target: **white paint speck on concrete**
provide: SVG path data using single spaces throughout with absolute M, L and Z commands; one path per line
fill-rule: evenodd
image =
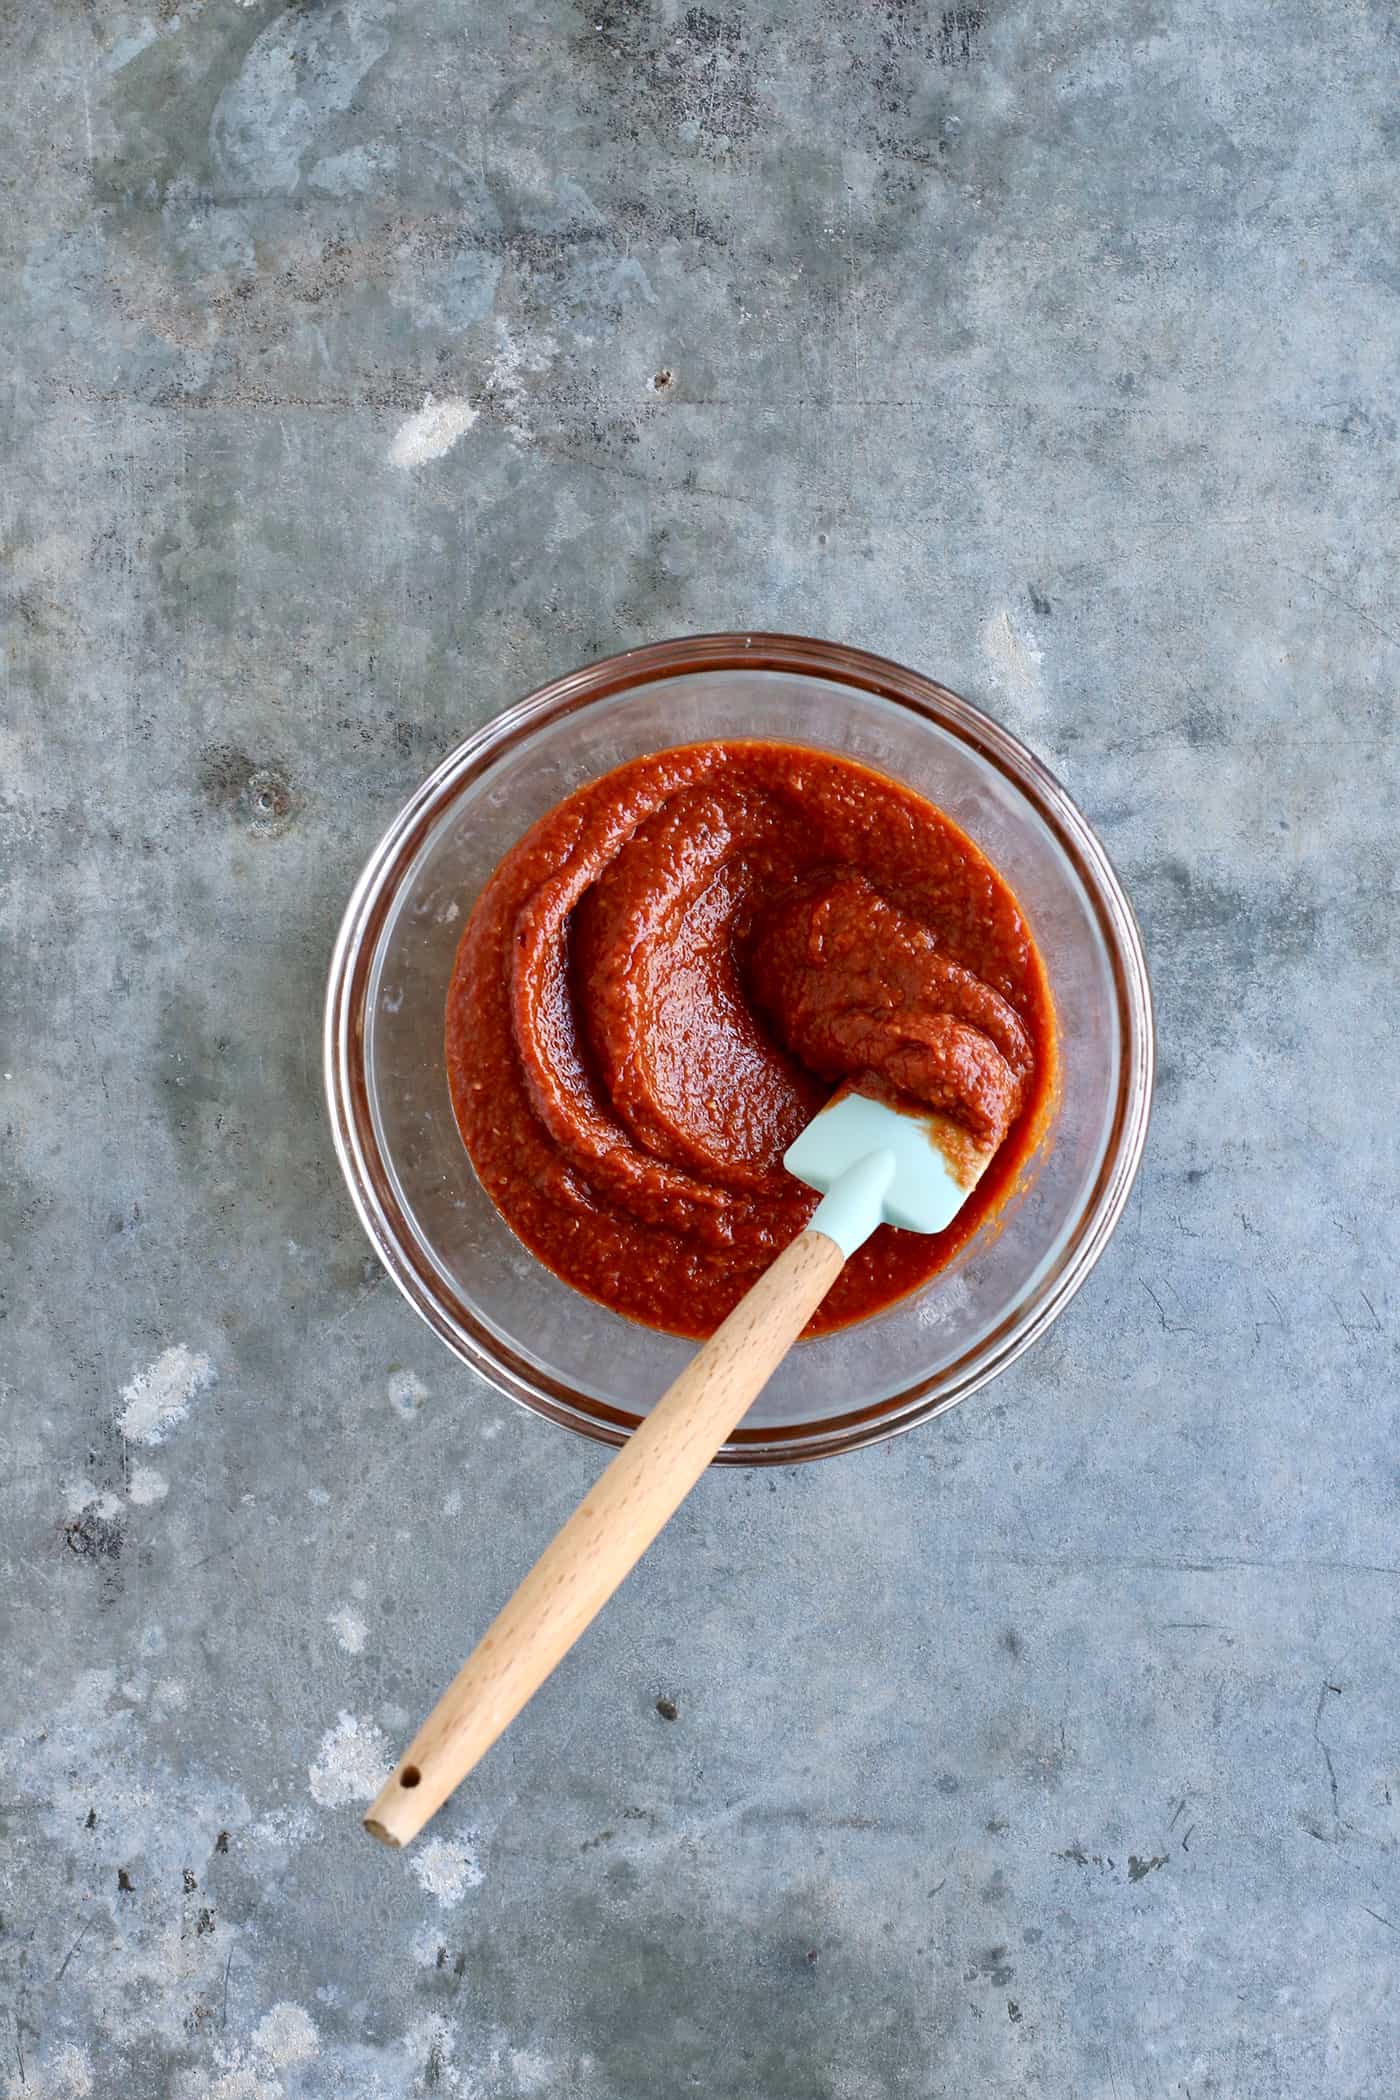
M 388 454 L 390 463 L 402 469 L 417 467 L 442 456 L 452 448 L 477 420 L 477 412 L 463 399 L 452 396 L 439 401 L 428 393 L 421 409 L 405 419 L 394 435 Z
M 522 2096 L 544 2095 L 557 2090 L 559 2081 L 559 2065 L 540 2051 L 527 2048 L 508 2047 L 505 2052 L 509 2082 L 514 2091 Z
M 169 1492 L 169 1482 L 158 1469 L 145 1465 L 138 1465 L 133 1469 L 128 1484 L 128 1492 L 131 1503 L 140 1506 L 148 1506 L 162 1501 Z
M 984 622 L 980 636 L 981 649 L 993 682 L 998 689 L 1019 703 L 1023 714 L 1038 715 L 1043 705 L 1042 675 L 1043 653 L 1033 632 L 1015 620 L 1009 608 L 1002 608 Z
M 214 1384 L 217 1375 L 208 1355 L 197 1354 L 181 1343 L 164 1351 L 150 1366 L 135 1375 L 121 1393 L 125 1404 L 117 1418 L 117 1426 L 127 1441 L 158 1446 L 187 1415 L 191 1399 Z
M 364 1651 L 368 1628 L 363 1617 L 348 1606 L 342 1606 L 328 1614 L 328 1622 L 342 1649 L 348 1654 L 357 1655 Z
M 309 2060 L 317 2053 L 319 2037 L 314 2023 L 305 2009 L 291 2002 L 283 2001 L 274 2005 L 258 2024 L 252 2038 L 253 2050 L 276 2069 L 284 2069 Z
M 327 1731 L 309 1770 L 310 1793 L 320 1806 L 330 1808 L 368 1804 L 384 1785 L 393 1766 L 387 1740 L 379 1727 L 342 1711 L 334 1728 Z
M 477 1833 L 471 1832 L 452 1837 L 435 1837 L 418 1847 L 409 1856 L 410 1866 L 421 1886 L 436 1898 L 443 1908 L 454 1907 L 460 1903 L 468 1890 L 480 1886 L 484 1879 L 476 1850 Z
M 123 1505 L 120 1497 L 109 1491 L 99 1490 L 88 1482 L 80 1479 L 65 1483 L 63 1491 L 65 1503 L 70 1516 L 76 1517 L 90 1511 L 101 1519 L 112 1520 L 121 1510 Z
M 287 2100 L 292 2090 L 303 2091 L 300 2076 L 288 2077 L 321 2055 L 321 2037 L 310 2015 L 298 2004 L 280 2000 L 262 2017 L 246 2041 L 215 2045 L 215 2059 L 220 2069 L 211 2077 L 206 2071 L 180 2070 L 175 2088 L 177 2100 Z

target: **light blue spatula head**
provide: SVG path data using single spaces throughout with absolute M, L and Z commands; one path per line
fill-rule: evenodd
M 786 1170 L 824 1195 L 809 1225 L 836 1241 L 847 1258 L 883 1223 L 923 1233 L 937 1233 L 951 1223 L 992 1154 L 975 1154 L 966 1138 L 943 1118 L 924 1111 L 902 1112 L 852 1091 L 839 1096 L 814 1118 L 783 1156 Z

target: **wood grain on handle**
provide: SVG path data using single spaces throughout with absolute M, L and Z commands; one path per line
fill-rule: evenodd
M 371 1834 L 394 1846 L 408 1843 L 501 1734 L 621 1583 L 730 1435 L 840 1273 L 844 1258 L 832 1239 L 809 1229 L 784 1251 L 697 1354 L 625 1444 L 500 1613 L 410 1745 L 402 1761 L 364 1820 Z

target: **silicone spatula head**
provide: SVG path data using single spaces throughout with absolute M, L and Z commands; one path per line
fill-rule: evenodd
M 821 1111 L 788 1149 L 783 1159 L 787 1171 L 821 1193 L 823 1198 L 810 1226 L 829 1235 L 848 1256 L 882 1223 L 930 1235 L 949 1226 L 994 1154 L 951 1119 L 922 1107 L 897 1108 L 854 1091 L 844 1091 Z

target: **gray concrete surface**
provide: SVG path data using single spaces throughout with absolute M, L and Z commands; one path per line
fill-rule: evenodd
M 989 0 L 977 7 L 536 0 L 534 5 L 63 0 L 4 11 L 4 811 L 4 1823 L 0 2091 L 14 2100 L 801 2096 L 801 2100 L 1381 2100 L 1400 2091 L 1394 1120 L 1400 30 L 1391 0 Z M 331 1160 L 318 1089 L 318 1009 L 331 934 L 361 857 L 409 788 L 471 726 L 554 671 L 667 632 L 750 624 L 843 636 L 934 670 L 1033 740 L 1099 824 L 1140 908 L 1156 971 L 1164 1068 L 1146 1173 L 1108 1258 L 1042 1347 L 948 1421 L 864 1456 L 788 1474 L 715 1477 L 422 1851 L 394 1859 L 361 1836 L 356 1808 L 410 1721 L 598 1465 L 593 1449 L 511 1409 L 441 1352 L 369 1259 Z

